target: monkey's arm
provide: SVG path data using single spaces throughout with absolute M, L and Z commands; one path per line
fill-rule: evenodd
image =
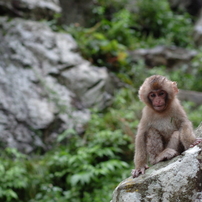
M 145 171 L 148 167 L 146 163 L 147 163 L 147 159 L 146 142 L 146 131 L 143 129 L 141 123 L 136 137 L 135 148 L 135 155 L 134 159 L 135 167 L 137 169 L 132 170 L 131 175 L 132 173 L 133 178 L 145 173 Z
M 185 120 L 187 121 L 183 121 L 181 124 L 180 133 L 180 140 L 183 145 L 186 151 L 191 145 L 192 145 L 199 143 L 199 142 L 196 143 L 196 138 L 194 133 L 193 130 L 191 122 L 189 120 Z

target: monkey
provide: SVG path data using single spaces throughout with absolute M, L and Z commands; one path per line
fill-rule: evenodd
M 189 121 L 187 116 L 177 97 L 178 90 L 177 83 L 169 80 L 165 77 L 160 75 L 154 75 L 147 78 L 143 83 L 138 92 L 140 100 L 146 104 L 142 112 L 142 117 L 139 124 L 135 141 L 135 152 L 134 159 L 135 169 L 133 169 L 131 173 L 133 178 L 137 177 L 141 174 L 144 174 L 146 169 L 149 168 L 147 164 L 147 157 L 152 165 L 162 161 L 171 159 L 180 154 L 191 146 L 195 146 L 197 144 L 201 142 L 201 140 L 197 140 L 194 133 L 192 123 Z

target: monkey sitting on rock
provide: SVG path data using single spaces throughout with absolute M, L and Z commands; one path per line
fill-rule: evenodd
M 133 178 L 137 177 L 141 174 L 144 174 L 146 169 L 148 168 L 147 161 L 148 156 L 151 164 L 155 164 L 161 161 L 168 160 L 180 154 L 192 146 L 199 144 L 202 140 L 200 139 L 196 139 L 193 129 L 192 124 L 188 119 L 187 116 L 176 95 L 178 92 L 177 83 L 169 80 L 166 77 L 158 75 L 153 75 L 145 80 L 139 90 L 139 96 L 140 100 L 146 104 L 143 110 L 141 119 L 138 128 L 135 145 L 135 158 L 134 156 L 135 169 L 133 169 L 131 173 Z

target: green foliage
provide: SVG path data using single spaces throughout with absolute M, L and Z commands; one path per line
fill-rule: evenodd
M 192 68 L 189 69 L 189 80 L 188 80 L 185 82 L 189 81 L 190 84 L 188 88 L 187 86 L 187 89 L 192 89 L 193 91 L 193 89 L 197 91 L 202 91 L 202 83 L 200 82 L 202 79 L 202 49 L 200 48 L 197 55 L 193 60 L 192 64 Z
M 63 189 L 59 187 L 54 186 L 51 184 L 42 184 L 40 187 L 39 193 L 37 194 L 36 195 L 35 199 L 32 199 L 28 202 L 61 202 L 68 201 L 68 191 L 63 191 Z
M 143 106 L 143 104 L 138 100 L 137 96 L 137 92 L 134 88 L 130 87 L 132 88 L 125 88 L 121 89 L 117 92 L 113 103 L 111 107 L 107 109 L 103 114 L 103 112 L 101 113 L 95 110 L 92 111 L 92 118 L 89 123 L 89 126 L 87 127 L 86 134 L 89 135 L 96 133 L 98 131 L 106 130 L 111 131 L 117 131 L 118 133 L 117 129 L 121 130 L 122 133 L 125 134 L 132 139 L 134 139 L 134 135 L 137 129 L 137 127 L 139 120 L 141 116 L 141 110 Z M 119 139 L 115 140 L 113 141 L 119 143 Z M 126 146 L 129 148 L 130 146 L 131 145 Z M 123 139 L 120 140 L 121 141 L 123 141 Z M 108 134 L 107 132 L 106 135 Z
M 92 25 L 96 24 L 97 22 L 101 22 L 101 29 L 98 30 L 103 33 L 107 38 L 111 40 L 115 38 L 120 43 L 125 45 L 129 47 L 136 47 L 141 45 L 143 39 L 148 45 L 148 42 L 153 43 L 159 44 L 159 42 L 163 42 L 164 44 L 184 46 L 192 44 L 191 36 L 193 24 L 192 23 L 192 18 L 187 14 L 179 14 L 173 13 L 167 0 L 157 1 L 159 0 L 138 0 L 133 4 L 129 1 L 119 1 L 115 0 L 113 1 L 99 0 L 93 10 L 93 12 L 96 17 Z M 127 8 L 131 6 L 136 8 L 133 10 Z
M 58 201 L 66 200 L 74 202 L 81 201 L 87 202 L 89 197 L 94 198 L 94 195 L 98 194 L 102 195 L 102 191 L 106 185 L 107 182 L 108 186 L 108 192 L 106 196 L 105 201 L 110 200 L 112 191 L 114 187 L 123 176 L 121 172 L 124 169 L 128 170 L 129 165 L 120 158 L 120 154 L 123 153 L 123 147 L 129 144 L 129 140 L 128 136 L 124 135 L 119 131 L 102 131 L 92 136 L 86 137 L 84 142 L 82 138 L 77 135 L 74 137 L 78 141 L 71 141 L 71 147 L 59 149 L 52 154 L 47 154 L 48 156 L 47 168 L 49 172 L 46 184 L 42 184 L 39 191 L 35 197 L 31 202 L 40 201 L 46 202 L 47 201 L 53 201 L 54 197 Z M 77 142 L 82 142 L 82 143 L 79 148 Z M 91 195 L 88 194 L 90 191 Z M 110 188 L 111 192 L 109 192 Z
M 135 41 L 134 35 L 135 37 L 135 31 L 131 28 L 132 20 L 133 22 L 132 14 L 126 9 L 121 9 L 121 10 L 114 14 L 113 18 L 111 21 L 103 20 L 101 21 L 101 25 L 99 31 L 106 34 L 106 37 L 110 40 L 114 40 L 115 37 L 116 39 L 119 43 L 130 47 L 132 42 L 133 44 Z
M 182 104 L 186 111 L 189 119 L 190 119 L 193 124 L 194 128 L 197 128 L 201 122 L 201 116 L 202 110 L 202 106 L 196 106 L 194 103 L 190 102 L 185 102 L 185 100 Z
M 98 22 L 104 20 L 102 19 L 106 19 L 110 21 L 111 21 L 112 17 L 113 19 L 113 14 L 119 11 L 123 8 L 124 8 L 128 1 L 129 0 L 110 0 L 112 1 L 104 0 L 96 0 L 97 3 L 95 5 L 92 11 L 94 18 L 90 21 L 91 25 L 92 26 Z
M 84 137 L 80 137 L 74 130 L 68 130 L 58 136 L 58 144 L 67 138 L 69 142 L 66 142 L 67 146 L 58 146 L 55 150 L 48 152 L 45 156 L 29 159 L 15 150 L 11 149 L 7 149 L 5 154 L 0 159 L 1 163 L 0 170 L 1 179 L 0 180 L 0 200 L 7 202 L 11 201 L 14 202 L 60 202 L 65 201 L 76 202 L 103 201 L 109 201 L 111 198 L 113 190 L 118 183 L 129 175 L 130 171 L 130 167 L 128 163 L 125 159 L 127 159 L 127 155 L 131 155 L 130 146 L 131 142 L 131 138 L 120 130 L 109 130 L 106 128 L 103 130 L 98 129 L 93 133 L 97 121 L 101 121 L 101 118 L 96 117 L 94 123 L 93 120 L 89 128 L 89 132 Z M 103 198 L 103 193 L 106 197 Z
M 130 175 L 130 170 L 133 166 L 132 162 L 134 149 L 133 142 L 139 120 L 141 116 L 141 111 L 144 105 L 140 102 L 137 96 L 138 89 L 146 77 L 156 74 L 164 75 L 173 80 L 177 81 L 180 88 L 189 89 L 202 90 L 202 84 L 199 82 L 202 78 L 202 63 L 201 50 L 193 62 L 193 68 L 182 67 L 176 70 L 168 70 L 164 67 L 157 67 L 150 69 L 146 69 L 144 63 L 140 61 L 136 64 L 132 64 L 128 55 L 128 50 L 142 47 L 146 48 L 161 44 L 166 45 L 193 46 L 189 36 L 192 29 L 191 18 L 187 14 L 183 15 L 175 14 L 170 10 L 167 0 L 137 0 L 135 12 L 128 10 L 125 5 L 127 1 L 114 0 L 110 1 L 104 0 L 96 0 L 96 5 L 92 11 L 96 16 L 89 22 L 92 27 L 88 28 L 78 27 L 78 25 L 64 28 L 65 30 L 73 35 L 78 43 L 83 56 L 97 66 L 106 66 L 109 70 L 114 71 L 119 78 L 124 84 L 124 88 L 120 89 L 116 93 L 114 100 L 111 106 L 103 111 L 98 111 L 92 108 L 92 117 L 86 128 L 85 135 L 79 136 L 74 129 L 67 130 L 58 135 L 55 148 L 51 151 L 47 152 L 44 156 L 26 157 L 14 149 L 7 149 L 0 155 L 0 201 L 9 202 L 62 202 L 66 201 L 71 202 L 106 202 L 110 201 L 113 190 L 120 181 Z M 202 111 L 202 107 L 197 107 L 189 102 L 183 102 L 183 105 L 195 127 L 201 122 L 200 116 Z M 61 31 L 61 27 L 57 26 L 57 19 L 60 16 L 55 16 L 54 20 L 48 22 L 52 29 Z M 56 92 L 51 92 L 51 99 L 55 100 L 59 108 L 63 109 L 63 103 L 61 103 Z M 44 86 L 49 93 L 49 87 Z
M 127 61 L 126 62 L 127 55 L 126 48 L 123 44 L 117 43 L 119 42 L 115 39 L 113 40 L 109 40 L 103 33 L 95 31 L 101 26 L 98 23 L 96 26 L 90 29 L 84 29 L 72 27 L 67 29 L 77 40 L 78 38 L 79 47 L 84 57 L 93 63 L 98 66 L 105 66 L 114 71 L 118 71 L 121 67 L 121 66 L 125 66 Z
M 140 32 L 142 34 L 147 36 L 151 34 L 154 38 L 158 38 L 162 37 L 171 44 L 172 44 L 185 47 L 186 45 L 190 45 L 191 41 L 192 41 L 190 37 L 193 25 L 192 24 L 191 18 L 192 17 L 187 14 L 182 15 L 176 14 L 173 13 L 170 8 L 169 4 L 167 0 L 160 1 L 156 0 L 138 0 L 137 3 L 137 10 L 138 10 L 135 14 L 134 19 L 135 25 Z
M 58 141 L 59 143 L 67 139 L 68 138 L 70 137 L 68 136 L 76 135 L 76 134 L 75 130 L 71 129 L 67 130 L 65 130 L 62 134 L 58 135 L 57 139 L 57 143 Z
M 91 28 L 85 28 L 77 26 L 66 27 L 65 30 L 73 35 L 78 43 L 80 50 L 84 57 L 97 66 L 104 66 L 115 72 L 121 72 L 130 70 L 131 65 L 127 50 L 145 47 L 144 48 L 152 47 L 156 45 L 177 45 L 183 47 L 187 46 L 192 47 L 193 45 L 191 38 L 190 38 L 193 26 L 191 17 L 187 14 L 182 15 L 173 13 L 170 8 L 167 0 L 157 1 L 159 0 L 138 0 L 136 3 L 136 10 L 132 12 L 125 6 L 131 4 L 124 4 L 120 3 L 119 9 L 110 9 L 110 18 L 108 15 L 108 10 L 113 4 L 112 2 L 98 1 L 97 7 L 95 5 L 94 11 L 99 17 L 95 18 L 99 21 L 95 22 Z
M 26 175 L 26 170 L 22 164 L 21 162 L 24 158 L 25 157 L 21 154 L 15 149 L 7 148 L 0 158 L 0 200 L 8 202 L 13 201 L 18 201 L 21 190 L 22 190 L 28 186 L 28 178 Z

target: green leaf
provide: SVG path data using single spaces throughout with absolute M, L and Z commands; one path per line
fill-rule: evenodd
M 71 181 L 72 186 L 75 186 L 79 184 L 79 183 L 83 185 L 83 184 L 87 183 L 85 184 L 89 183 L 94 174 L 92 173 L 94 172 L 81 172 L 72 176 L 71 177 L 70 181 Z

